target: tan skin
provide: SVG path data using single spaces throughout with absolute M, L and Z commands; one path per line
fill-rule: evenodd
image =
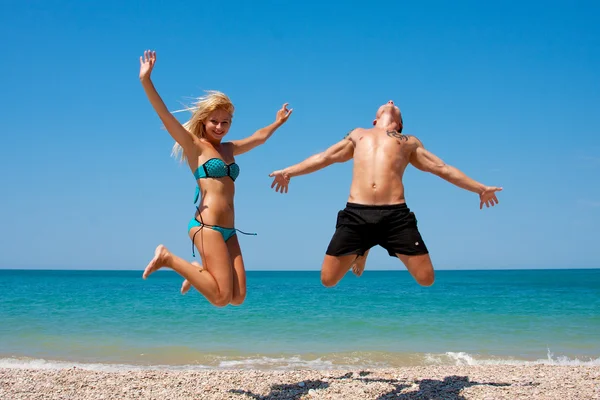
M 144 279 L 157 270 L 163 267 L 169 267 L 185 278 L 182 288 L 183 294 L 192 286 L 205 296 L 210 303 L 218 307 L 243 304 L 246 294 L 246 277 L 244 263 L 237 235 L 232 236 L 226 243 L 220 233 L 208 228 L 194 227 L 188 233 L 191 239 L 198 230 L 194 244 L 201 256 L 202 264 L 188 262 L 172 253 L 164 246 L 160 245 L 156 248 L 154 257 L 145 269 L 143 275 Z M 187 131 L 169 111 L 157 92 L 151 80 L 151 73 L 156 62 L 156 52 L 146 50 L 140 60 L 140 81 L 150 102 L 170 135 L 181 145 L 192 173 L 210 158 L 218 158 L 229 164 L 235 161 L 235 156 L 245 153 L 262 144 L 282 125 L 286 122 L 292 112 L 285 103 L 277 112 L 275 122 L 257 131 L 250 136 L 240 140 L 226 142 L 222 142 L 231 127 L 232 115 L 222 109 L 215 109 L 204 122 L 206 132 L 205 137 L 199 138 Z M 201 194 L 200 213 L 196 212 L 196 218 L 208 225 L 235 227 L 234 206 L 235 185 L 231 177 L 197 179 Z
M 281 193 L 287 193 L 290 178 L 314 172 L 334 163 L 339 163 L 354 159 L 353 174 L 348 202 L 369 205 L 384 205 L 405 203 L 405 192 L 402 179 L 405 170 L 410 163 L 419 170 L 434 174 L 461 188 L 478 194 L 480 199 L 480 209 L 498 204 L 496 193 L 503 188 L 484 185 L 470 178 L 456 168 L 445 163 L 438 157 L 424 148 L 420 140 L 413 136 L 399 133 L 402 123 L 399 109 L 391 100 L 378 109 L 372 128 L 365 129 L 361 128 L 354 129 L 342 140 L 321 153 L 316 154 L 297 164 L 269 174 L 274 179 L 271 187 Z M 368 251 L 362 256 L 350 255 L 337 257 L 325 255 L 321 271 L 321 282 L 328 287 L 335 286 L 352 267 L 356 275 L 362 275 Z M 396 254 L 416 281 L 422 286 L 431 286 L 434 281 L 434 268 L 429 254 L 409 256 L 401 254 Z

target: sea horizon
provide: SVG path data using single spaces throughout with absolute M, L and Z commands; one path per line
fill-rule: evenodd
M 600 270 L 600 266 L 592 267 L 531 267 L 521 268 L 523 267 L 489 268 L 435 268 L 435 271 L 525 271 L 533 271 L 556 270 L 572 271 L 585 270 Z M 39 267 L 0 267 L 0 270 L 47 271 L 120 271 L 127 272 L 144 271 L 145 265 L 138 268 L 73 268 Z M 314 269 L 299 269 L 287 268 L 285 269 L 246 269 L 246 272 L 320 272 L 320 268 Z M 408 273 L 408 271 L 401 266 L 397 268 L 379 269 L 368 266 L 364 273 L 375 272 L 397 272 Z M 168 271 L 177 274 L 177 273 L 165 267 L 160 270 L 162 272 Z

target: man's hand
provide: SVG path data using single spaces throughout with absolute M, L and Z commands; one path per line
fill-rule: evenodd
M 277 111 L 276 118 L 276 123 L 280 125 L 281 125 L 286 122 L 293 111 L 293 109 L 287 109 L 288 103 L 285 103 L 280 110 Z
M 272 182 L 271 188 L 275 188 L 276 192 L 284 193 L 288 193 L 288 187 L 290 180 L 289 175 L 282 170 L 278 170 L 280 171 L 275 171 L 268 175 L 271 177 L 274 177 L 273 184 Z
M 499 202 L 496 196 L 496 192 L 504 190 L 500 187 L 491 187 L 489 186 L 484 189 L 484 191 L 480 193 L 480 209 L 482 209 L 484 204 L 489 208 L 491 204 L 492 207 L 499 203 Z

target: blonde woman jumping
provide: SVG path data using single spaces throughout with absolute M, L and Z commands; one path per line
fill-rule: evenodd
M 157 246 L 154 257 L 143 272 L 143 279 L 162 267 L 169 267 L 185 278 L 180 292 L 184 293 L 192 286 L 205 296 L 210 303 L 218 307 L 243 304 L 246 294 L 246 274 L 240 247 L 236 233 L 234 213 L 234 183 L 241 170 L 233 157 L 247 152 L 264 143 L 288 119 L 292 112 L 285 103 L 277 112 L 275 122 L 257 131 L 244 139 L 226 142 L 222 141 L 230 128 L 235 107 L 225 94 L 211 90 L 206 96 L 199 98 L 195 106 L 189 110 L 193 112 L 191 119 L 182 126 L 168 110 L 151 81 L 151 73 L 156 62 L 156 51 L 145 51 L 140 60 L 140 81 L 150 102 L 167 130 L 176 142 L 172 154 L 186 160 L 197 182 L 195 203 L 201 197 L 197 211 L 188 226 L 189 237 L 201 256 L 202 264 L 191 263 L 173 254 L 163 245 Z

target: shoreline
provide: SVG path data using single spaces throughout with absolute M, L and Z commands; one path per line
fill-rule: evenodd
M 293 354 L 273 354 L 191 353 L 183 360 L 180 353 L 174 357 L 166 358 L 150 354 L 142 354 L 135 359 L 129 358 L 99 357 L 37 357 L 30 355 L 0 354 L 0 369 L 52 370 L 71 369 L 105 372 L 140 371 L 154 370 L 159 371 L 204 371 L 208 370 L 225 371 L 247 370 L 266 371 L 281 371 L 304 370 L 324 371 L 329 370 L 393 369 L 417 367 L 468 367 L 487 366 L 524 367 L 545 366 L 600 367 L 600 358 L 578 355 L 570 357 L 563 355 L 556 355 L 548 350 L 546 358 L 534 357 L 527 359 L 506 356 L 471 354 L 463 352 L 429 353 L 399 353 L 379 351 L 380 352 L 361 352 Z
M 258 370 L 226 370 L 218 369 L 196 370 L 128 370 L 113 372 L 93 371 L 75 367 L 59 369 L 0 368 L 0 398 L 15 399 L 162 399 L 308 399 L 382 399 L 389 398 L 420 399 L 424 398 L 455 399 L 592 399 L 600 397 L 600 366 L 517 365 L 480 365 L 476 366 L 431 366 L 387 368 L 312 370 L 306 369 L 278 371 Z

